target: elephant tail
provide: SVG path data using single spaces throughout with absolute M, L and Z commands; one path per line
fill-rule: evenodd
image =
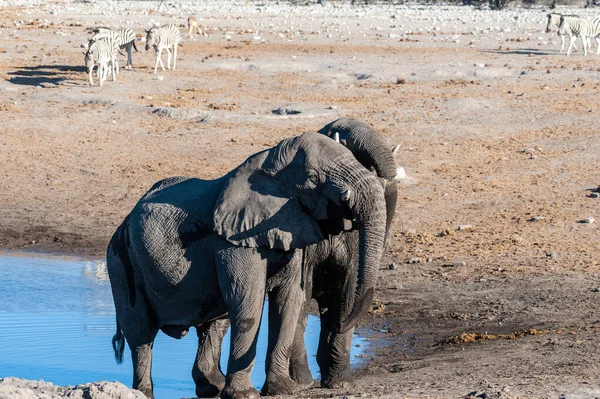
M 125 338 L 122 332 L 118 319 L 116 322 L 116 332 L 112 339 L 112 345 L 115 355 L 115 359 L 117 364 L 121 364 L 123 361 L 123 356 L 125 344 Z

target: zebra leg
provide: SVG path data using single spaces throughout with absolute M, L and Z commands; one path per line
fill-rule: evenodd
M 125 69 L 131 69 L 132 67 L 132 48 L 133 46 L 131 42 L 129 43 L 128 43 L 126 47 L 127 54 L 128 60 L 127 58 L 127 63 L 125 67 Z
M 564 49 L 565 41 L 565 35 L 560 35 L 561 39 L 561 47 L 560 52 L 562 53 Z
M 588 38 L 584 36 L 581 36 L 582 45 L 584 53 L 584 56 L 587 56 L 587 52 L 589 44 L 588 43 Z
M 597 55 L 600 54 L 600 36 L 597 36 L 596 39 L 597 47 L 597 51 L 596 53 Z
M 567 56 L 570 56 L 572 46 L 573 46 L 577 37 L 575 36 L 571 36 L 569 46 L 567 52 Z
M 118 73 L 118 64 L 116 60 L 116 57 L 112 57 L 114 58 L 111 61 L 111 66 L 110 70 L 112 74 L 112 81 L 115 81 L 116 79 L 116 73 Z
M 101 62 L 100 62 L 98 67 L 99 81 L 99 86 L 102 86 L 105 78 L 105 63 Z
M 94 86 L 93 81 L 93 77 L 92 79 L 93 73 L 93 65 L 92 68 L 88 68 L 88 78 L 90 86 Z M 98 67 L 99 69 L 99 66 Z
M 164 71 L 164 65 L 163 67 L 162 62 L 160 58 L 161 57 L 162 49 L 158 50 L 156 50 L 156 59 L 154 73 L 155 75 L 157 72 L 157 68 L 160 61 L 162 67 Z
M 171 70 L 171 50 L 168 48 L 166 48 L 167 56 L 167 69 Z
M 176 41 L 174 47 L 173 53 L 174 51 L 173 60 L 173 70 L 177 69 L 176 68 L 176 64 L 177 52 L 178 43 Z

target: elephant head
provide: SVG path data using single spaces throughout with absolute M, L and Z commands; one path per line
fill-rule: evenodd
M 357 160 L 365 167 L 376 172 L 377 176 L 385 180 L 386 226 L 386 246 L 391 234 L 392 222 L 395 212 L 397 201 L 397 193 L 398 185 L 396 180 L 397 176 L 397 167 L 394 157 L 400 146 L 396 146 L 392 149 L 388 146 L 383 137 L 379 134 L 370 126 L 360 120 L 351 118 L 343 117 L 332 122 L 320 129 L 319 133 L 326 135 L 332 138 L 337 136 L 341 144 L 345 145 L 354 155 Z
M 384 248 L 386 212 L 383 186 L 380 179 L 362 165 L 348 149 L 326 136 L 314 133 L 306 133 L 300 136 L 284 140 L 277 146 L 252 156 L 230 174 L 217 202 L 214 214 L 215 231 L 229 241 L 237 245 L 252 247 L 265 247 L 283 250 L 308 247 L 325 239 L 318 222 L 339 218 L 350 218 L 355 220 L 359 231 L 359 259 L 358 280 L 352 300 L 344 304 L 344 317 L 340 320 L 339 331 L 345 332 L 352 328 L 359 317 L 365 313 L 372 301 L 377 272 Z

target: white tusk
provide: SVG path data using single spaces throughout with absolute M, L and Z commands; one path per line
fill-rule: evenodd
M 348 202 L 351 197 L 351 191 L 352 190 L 348 189 L 342 193 L 340 199 L 344 202 Z
M 396 145 L 394 148 L 393 146 L 392 153 L 395 156 L 399 150 L 400 148 L 400 144 Z
M 339 133 L 337 131 L 334 135 L 334 140 L 338 143 L 340 143 Z

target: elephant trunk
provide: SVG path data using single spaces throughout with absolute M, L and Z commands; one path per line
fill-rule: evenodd
M 357 190 L 353 203 L 350 207 L 359 227 L 359 258 L 356 290 L 351 307 L 341 322 L 339 332 L 344 333 L 354 327 L 359 318 L 366 314 L 373 299 L 379 265 L 383 254 L 386 229 L 386 207 L 383 189 L 374 176 L 367 176 L 363 181 L 368 189 Z

